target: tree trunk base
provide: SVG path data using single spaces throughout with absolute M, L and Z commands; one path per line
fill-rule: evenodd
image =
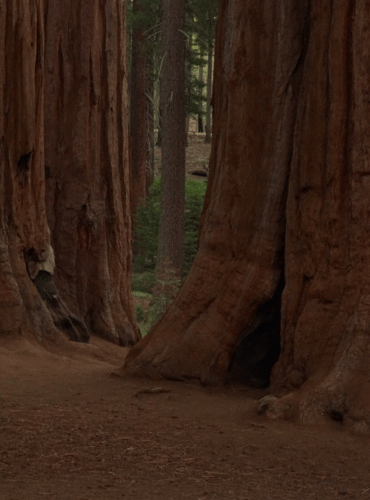
M 89 343 L 90 336 L 84 321 L 71 313 L 65 303 L 61 298 L 55 285 L 51 274 L 46 271 L 40 271 L 33 281 L 41 297 L 45 303 L 50 313 L 56 328 L 69 338 L 70 341 Z
M 301 389 L 282 396 L 269 395 L 261 399 L 258 406 L 258 412 L 272 419 L 282 419 L 294 421 L 306 425 L 319 424 L 324 425 L 334 421 L 347 426 L 357 433 L 362 434 L 370 434 L 370 383 L 364 380 L 360 382 L 358 375 L 352 379 L 345 377 L 331 374 L 315 384 L 307 383 Z

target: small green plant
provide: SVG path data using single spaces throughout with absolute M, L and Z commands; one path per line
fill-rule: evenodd
M 184 225 L 185 229 L 184 238 L 184 253 L 183 276 L 187 275 L 189 271 L 197 250 L 198 234 L 200 219 L 203 207 L 205 194 L 207 187 L 206 183 L 191 180 L 186 182 L 185 191 L 185 218 Z
M 142 336 L 146 335 L 151 328 L 162 316 L 173 301 L 179 290 L 183 280 L 189 271 L 197 250 L 197 242 L 199 225 L 207 184 L 202 182 L 191 180 L 186 182 L 185 189 L 185 219 L 184 224 L 185 228 L 184 241 L 184 261 L 182 278 L 177 277 L 174 271 L 169 270 L 157 280 L 155 270 L 158 247 L 158 240 L 160 213 L 161 184 L 160 179 L 156 179 L 151 187 L 150 192 L 144 203 L 139 206 L 135 216 L 134 251 L 133 272 L 131 276 L 133 295 L 137 297 L 152 296 L 152 300 L 147 313 L 141 305 L 135 306 L 136 319 L 140 326 Z
M 179 290 L 182 283 L 181 279 L 177 277 L 174 270 L 167 270 L 165 274 L 159 278 L 153 291 L 153 297 L 150 309 L 148 313 L 148 321 L 152 326 L 161 318 L 175 298 Z
M 131 278 L 131 288 L 133 291 L 147 294 L 151 295 L 154 287 L 155 287 L 156 281 L 154 269 L 148 270 L 141 272 L 143 273 L 137 272 L 132 273 Z
M 134 250 L 133 271 L 136 273 L 142 273 L 149 269 L 155 269 L 156 259 L 158 248 L 158 240 L 160 213 L 161 181 L 159 177 L 154 181 L 150 189 L 149 196 L 141 203 L 136 211 L 134 221 Z M 133 287 L 134 291 L 137 289 Z
M 143 274 L 155 269 L 158 247 L 158 240 L 160 213 L 161 181 L 157 178 L 151 187 L 149 195 L 137 210 L 135 217 L 134 248 L 134 254 L 133 269 L 135 274 Z M 186 276 L 194 259 L 197 249 L 197 243 L 199 224 L 204 202 L 204 198 L 207 187 L 206 183 L 200 182 L 193 180 L 188 180 L 185 185 L 184 253 L 184 257 L 183 276 Z M 132 290 L 148 291 L 148 287 L 137 288 L 135 280 L 140 279 L 133 276 Z
M 145 321 L 146 313 L 142 305 L 141 304 L 137 304 L 136 306 L 135 304 L 135 314 L 136 320 L 138 323 L 142 323 Z

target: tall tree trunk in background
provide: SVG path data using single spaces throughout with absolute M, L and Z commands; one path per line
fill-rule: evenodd
M 370 82 L 369 33 L 370 13 L 367 1 L 282 1 L 222 0 L 217 31 L 214 97 L 214 137 L 210 165 L 210 177 L 201 224 L 199 250 L 189 276 L 172 306 L 144 340 L 130 351 L 126 364 L 128 372 L 182 379 L 193 378 L 208 382 L 221 382 L 234 373 L 253 375 L 253 367 L 261 371 L 263 356 L 270 370 L 274 357 L 263 351 L 265 343 L 272 345 L 281 337 L 281 354 L 272 372 L 271 389 L 287 394 L 266 404 L 268 416 L 291 418 L 304 422 L 337 419 L 354 426 L 358 431 L 368 431 L 370 424 L 370 330 L 369 286 L 370 260 L 366 242 L 370 240 L 369 214 L 370 104 L 367 94 Z M 275 358 L 279 355 L 279 346 L 275 346 Z
M 186 83 L 185 81 L 186 103 L 185 134 L 185 145 L 187 148 L 189 144 L 188 142 L 188 138 L 190 123 L 190 105 L 192 97 L 191 95 L 192 75 L 192 65 L 191 56 L 193 40 L 192 39 L 192 34 L 190 34 L 187 39 L 186 46 L 186 53 L 185 57 L 187 62 L 185 70 L 185 75 Z
M 207 92 L 206 115 L 206 121 L 205 130 L 206 132 L 205 143 L 211 143 L 212 139 L 212 123 L 211 108 L 212 86 L 213 61 L 213 40 L 211 39 L 209 40 L 208 51 L 207 74 Z
M 148 194 L 149 189 L 152 184 L 154 180 L 154 150 L 155 146 L 154 127 L 154 83 L 152 75 L 153 71 L 153 61 L 150 61 L 149 65 L 150 71 L 150 75 L 148 79 L 147 97 L 146 101 L 147 107 L 147 137 L 146 150 L 147 154 L 146 161 L 146 194 Z
M 204 78 L 203 74 L 204 72 L 204 68 L 203 64 L 200 64 L 199 69 L 199 74 L 198 78 L 201 85 L 199 92 L 198 116 L 198 130 L 199 134 L 204 132 L 203 125 L 203 99 L 202 101 L 203 95 L 203 88 Z M 203 59 L 204 53 L 203 55 L 203 51 L 201 51 L 200 57 Z
M 164 49 L 163 74 L 161 89 L 161 102 L 163 114 L 162 121 L 162 162 L 161 166 L 162 182 L 162 190 L 161 213 L 159 237 L 158 266 L 159 274 L 170 268 L 180 274 L 183 262 L 184 216 L 185 148 L 186 89 L 185 84 L 185 38 L 183 33 L 185 17 L 185 0 L 163 0 L 163 45 Z
M 111 341 L 126 345 L 133 344 L 140 336 L 134 320 L 130 284 L 131 256 L 131 224 L 128 146 L 128 104 L 125 48 L 126 44 L 125 3 L 119 0 L 82 0 L 77 3 L 72 0 L 49 1 L 46 18 L 45 123 L 45 159 L 48 175 L 46 190 L 48 217 L 56 259 L 56 284 L 71 310 L 83 317 L 91 331 Z
M 127 71 L 128 91 L 128 95 L 131 96 L 131 78 L 132 56 L 132 27 L 126 25 L 126 57 Z M 133 0 L 125 0 L 126 15 L 127 17 L 132 14 L 133 4 Z
M 133 0 L 133 14 L 142 17 L 136 19 L 133 31 L 132 40 L 131 90 L 130 123 L 131 147 L 131 160 L 132 212 L 134 213 L 140 201 L 144 199 L 146 195 L 147 147 L 147 143 L 148 125 L 147 94 L 149 86 L 148 77 L 148 51 L 146 29 L 147 28 L 143 20 L 146 13 L 142 0 Z
M 158 109 L 159 113 L 158 114 L 158 132 L 156 144 L 157 147 L 162 147 L 162 114 L 161 98 L 159 98 L 159 102 Z M 159 84 L 160 88 L 161 86 L 161 81 Z
M 47 222 L 45 203 L 44 130 L 44 1 L 28 0 L 11 0 L 0 3 L 0 206 L 0 333 L 34 334 L 39 341 L 61 339 L 53 322 L 70 338 L 87 341 L 89 337 L 84 324 L 76 317 L 71 317 L 70 312 L 61 301 L 52 279 L 54 268 L 53 252 L 50 246 L 50 233 Z M 53 292 L 46 299 L 45 292 L 47 288 Z M 63 323 L 69 332 L 64 332 Z

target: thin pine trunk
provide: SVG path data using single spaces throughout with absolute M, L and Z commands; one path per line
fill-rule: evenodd
M 206 132 L 205 143 L 211 143 L 212 137 L 212 127 L 211 108 L 212 86 L 213 61 L 213 40 L 209 40 L 208 52 L 207 75 L 207 91 L 206 124 L 205 128 Z
M 155 145 L 154 130 L 154 84 L 152 76 L 152 72 L 151 70 L 147 81 L 148 85 L 147 90 L 147 153 L 146 176 L 146 194 L 148 194 L 149 189 L 152 184 L 154 180 L 154 149 Z M 150 62 L 151 66 L 152 66 L 152 61 Z
M 203 61 L 199 66 L 199 74 L 198 78 L 200 83 L 199 93 L 198 114 L 198 130 L 199 134 L 204 132 L 203 121 L 203 95 L 204 73 L 204 68 Z M 203 49 L 201 49 L 200 54 L 201 61 L 202 61 L 204 56 Z
M 161 103 L 163 112 L 162 127 L 162 195 L 159 240 L 158 263 L 157 268 L 159 275 L 169 269 L 173 269 L 177 275 L 181 273 L 183 262 L 184 222 L 184 195 L 185 173 L 185 120 L 186 116 L 185 57 L 185 38 L 183 33 L 185 16 L 185 0 L 163 0 L 163 51 L 164 55 L 161 91 Z
M 148 69 L 148 48 L 145 23 L 143 22 L 137 24 L 133 30 L 132 39 L 131 91 L 130 122 L 131 146 L 131 200 L 132 212 L 135 213 L 137 207 L 141 200 L 145 198 L 147 190 L 146 183 L 147 173 L 147 140 L 149 123 L 148 116 L 148 99 L 147 94 L 149 86 Z M 147 14 L 143 5 L 142 0 L 133 0 L 133 10 L 134 16 L 144 16 Z

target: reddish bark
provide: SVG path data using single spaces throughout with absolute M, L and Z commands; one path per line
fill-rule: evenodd
M 48 216 L 56 258 L 56 282 L 63 297 L 72 311 L 82 316 L 90 330 L 112 341 L 127 345 L 138 340 L 139 334 L 133 318 L 133 308 L 130 289 L 131 253 L 131 230 L 128 142 L 128 104 L 125 49 L 126 40 L 124 3 L 118 0 L 86 1 L 61 0 L 57 2 L 49 2 L 47 13 L 45 119 L 46 164 L 48 169 L 47 196 Z
M 253 7 L 245 8 L 245 2 L 225 2 L 221 2 L 217 35 L 214 98 L 214 142 L 211 155 L 209 183 L 202 217 L 198 252 L 189 276 L 172 306 L 144 340 L 131 350 L 126 363 L 130 372 L 181 379 L 193 377 L 207 383 L 225 380 L 237 342 L 257 327 L 261 321 L 257 317 L 257 309 L 274 296 L 282 276 L 282 258 L 285 231 L 283 210 L 285 205 L 287 178 L 294 126 L 295 103 L 293 91 L 286 88 L 299 56 L 301 40 L 298 36 L 304 17 L 295 21 L 294 27 L 280 33 L 281 28 L 276 21 L 280 8 L 279 2 L 266 11 L 261 3 L 249 2 Z M 273 70 L 266 72 L 266 68 L 275 68 L 283 64 L 277 79 Z M 259 36 L 263 27 L 264 37 Z M 282 131 L 281 120 L 286 126 Z
M 24 334 L 31 333 L 41 340 L 58 338 L 58 332 L 54 327 L 52 319 L 28 273 L 26 260 L 32 255 L 34 261 L 42 261 L 49 247 L 50 237 L 44 201 L 45 191 L 44 175 L 43 102 L 44 70 L 44 31 L 43 16 L 44 2 L 33 0 L 11 0 L 0 3 L 0 182 L 0 334 Z
M 199 251 L 190 274 L 171 308 L 145 339 L 131 350 L 125 366 L 128 372 L 181 379 L 196 378 L 206 382 L 220 382 L 227 378 L 241 342 L 261 335 L 261 326 L 275 330 L 279 324 L 275 309 L 281 305 L 281 355 L 272 372 L 271 388 L 288 394 L 278 399 L 270 398 L 264 406 L 269 416 L 295 418 L 303 422 L 332 418 L 352 424 L 357 430 L 368 431 L 370 423 L 369 374 L 369 333 L 370 309 L 368 297 L 370 263 L 366 242 L 369 238 L 368 216 L 370 147 L 370 105 L 367 97 L 370 71 L 370 58 L 368 54 L 370 10 L 367 0 L 333 2 L 317 0 L 298 2 L 278 2 L 225 0 L 221 2 L 217 35 L 214 98 L 214 137 L 210 167 L 210 178 L 202 220 Z

